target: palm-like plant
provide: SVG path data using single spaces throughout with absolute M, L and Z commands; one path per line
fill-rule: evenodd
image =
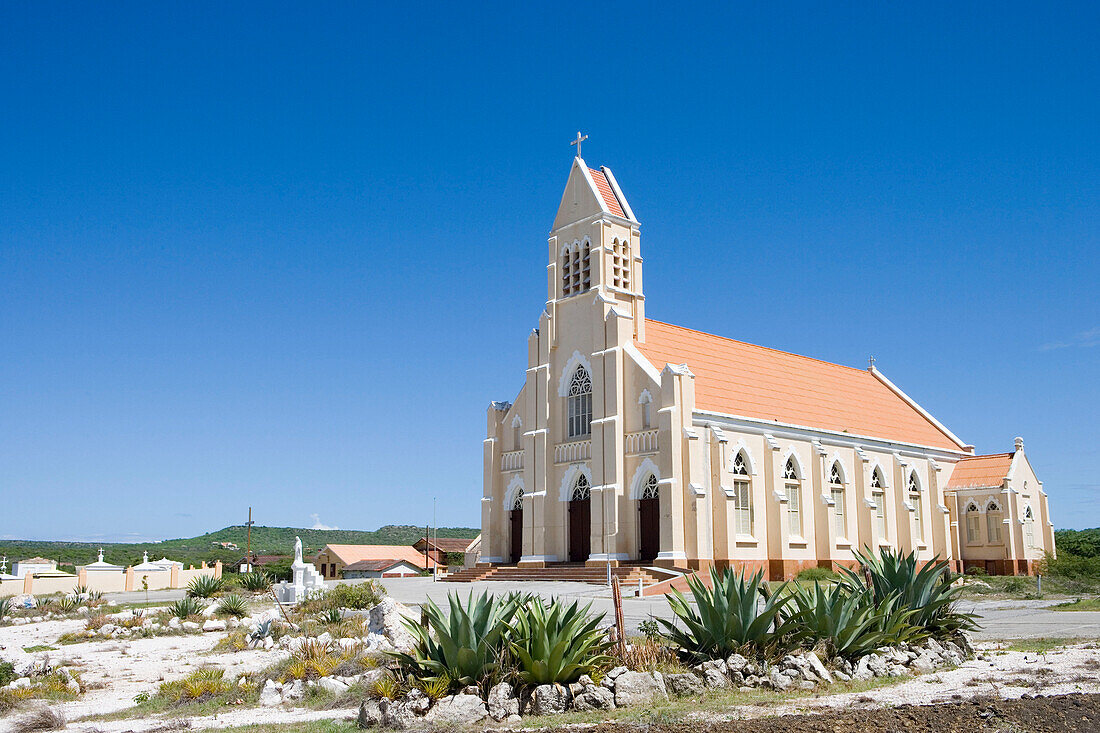
M 450 592 L 448 596 L 450 614 L 445 614 L 430 598 L 424 607 L 428 628 L 406 619 L 403 623 L 417 641 L 410 653 L 389 653 L 413 676 L 422 680 L 447 675 L 454 685 L 476 685 L 491 676 L 498 668 L 500 657 L 505 647 L 505 633 L 521 599 L 518 595 L 511 595 L 501 599 L 486 593 L 475 598 L 471 592 L 464 605 L 456 593 Z
M 272 577 L 264 571 L 254 571 L 252 572 L 244 573 L 239 576 L 239 581 L 242 588 L 251 592 L 265 592 L 272 586 Z
M 12 609 L 12 602 L 10 598 L 0 598 L 0 622 L 9 615 Z
M 870 592 L 863 589 L 853 589 L 837 584 L 825 589 L 816 581 L 812 589 L 794 586 L 791 592 L 790 621 L 802 634 L 815 642 L 824 642 L 830 655 L 852 658 L 862 656 L 882 646 L 912 641 L 924 635 L 923 630 L 909 622 L 915 611 L 900 606 L 893 595 L 876 604 Z
M 201 598 L 210 598 L 225 588 L 225 581 L 221 578 L 217 578 L 211 575 L 202 575 L 192 579 L 187 590 L 187 595 L 192 597 Z
M 231 616 L 237 618 L 241 618 L 249 614 L 249 606 L 242 596 L 235 594 L 230 594 L 221 598 L 218 602 L 217 612 L 222 615 Z
M 77 610 L 80 606 L 80 602 L 78 596 L 64 596 L 56 601 L 55 607 L 59 613 L 71 613 Z
M 895 597 L 898 607 L 914 611 L 910 622 L 936 636 L 946 636 L 960 630 L 971 630 L 977 628 L 974 615 L 956 612 L 953 607 L 960 589 L 951 586 L 946 577 L 947 562 L 935 558 L 919 567 L 916 553 L 897 554 L 888 548 L 881 548 L 878 556 L 867 550 L 856 553 L 860 562 L 870 570 L 871 588 L 875 603 L 879 604 L 889 597 Z M 864 579 L 852 569 L 842 568 L 841 583 L 851 589 L 864 589 Z
M 769 594 L 764 587 L 762 570 L 747 578 L 743 571 L 736 573 L 728 569 L 722 572 L 710 568 L 710 588 L 696 575 L 689 576 L 687 581 L 695 603 L 694 608 L 680 591 L 675 590 L 666 597 L 677 619 L 673 621 L 656 619 L 665 628 L 664 636 L 680 648 L 681 656 L 692 661 L 723 659 L 736 652 L 746 649 L 769 655 L 796 642 L 794 628 L 780 612 L 791 599 L 781 591 Z M 683 624 L 682 630 L 676 622 Z
M 188 596 L 175 602 L 169 609 L 171 615 L 181 620 L 185 620 L 189 617 L 201 614 L 204 609 L 203 605 L 194 598 Z
M 598 628 L 605 614 L 590 615 L 591 602 L 582 608 L 577 601 L 568 606 L 556 599 L 547 604 L 540 598 L 534 597 L 517 609 L 513 622 L 509 625 L 511 636 L 509 648 L 519 665 L 519 678 L 529 685 L 574 683 L 581 675 L 609 667 L 613 660 L 606 653 L 611 644 L 604 631 Z

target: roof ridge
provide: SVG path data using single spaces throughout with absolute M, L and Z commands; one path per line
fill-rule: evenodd
M 800 358 L 866 375 L 873 376 L 867 369 L 840 364 L 822 359 L 749 342 L 682 326 L 646 317 L 645 321 L 657 323 L 674 328 L 713 337 L 772 352 Z
M 965 456 L 959 460 L 960 462 L 964 461 L 973 460 L 984 458 L 1013 457 L 1016 452 L 1011 450 L 1010 452 L 1006 452 L 990 454 L 980 454 L 969 456 Z

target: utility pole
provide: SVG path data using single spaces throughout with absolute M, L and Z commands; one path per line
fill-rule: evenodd
M 246 559 L 250 573 L 253 569 L 252 565 L 251 542 L 251 528 L 254 523 L 252 519 L 252 510 L 249 506 L 248 515 L 248 520 L 246 524 Z

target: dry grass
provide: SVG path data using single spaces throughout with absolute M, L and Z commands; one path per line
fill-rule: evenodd
M 30 733 L 34 731 L 63 730 L 66 725 L 65 716 L 58 710 L 50 708 L 40 708 L 25 715 L 15 721 L 12 728 L 15 733 Z

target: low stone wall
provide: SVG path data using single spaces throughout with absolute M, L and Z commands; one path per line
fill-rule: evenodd
M 844 659 L 828 668 L 813 651 L 798 651 L 784 657 L 776 663 L 760 662 L 735 654 L 724 660 L 707 661 L 686 672 L 675 674 L 631 671 L 624 667 L 613 668 L 596 684 L 588 675 L 569 685 L 547 685 L 518 689 L 507 683 L 500 683 L 491 688 L 486 699 L 482 699 L 477 687 L 468 687 L 458 694 L 445 697 L 433 704 L 423 692 L 415 689 L 399 700 L 368 700 L 362 704 L 359 715 L 359 727 L 377 726 L 402 729 L 418 726 L 418 719 L 431 724 L 471 724 L 490 719 L 499 722 L 518 722 L 523 715 L 545 715 L 569 711 L 596 711 L 666 701 L 671 697 L 698 695 L 706 689 L 771 690 L 811 689 L 838 681 L 867 680 L 877 677 L 895 677 L 930 672 L 941 667 L 959 665 L 973 652 L 964 636 L 957 643 L 929 640 L 921 644 L 882 648 L 853 662 Z

